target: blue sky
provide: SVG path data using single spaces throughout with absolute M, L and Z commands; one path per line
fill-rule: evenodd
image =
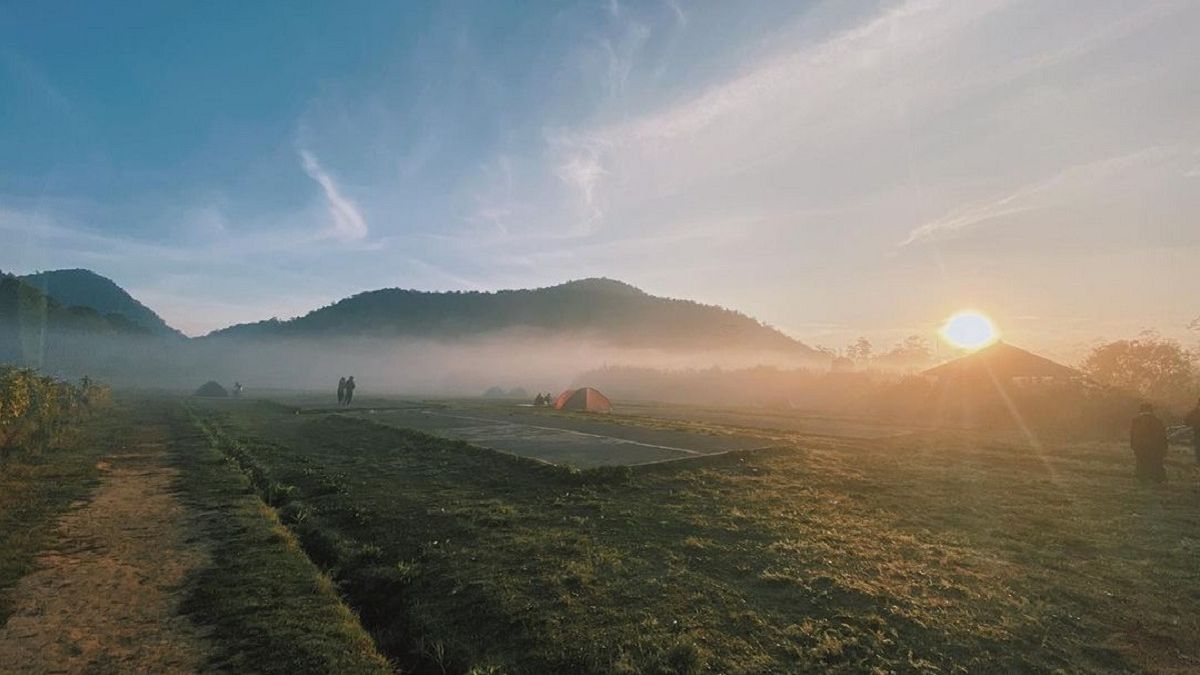
M 653 292 L 733 306 L 809 341 L 833 344 L 863 333 L 881 342 L 931 328 L 955 309 L 970 305 L 991 313 L 1013 340 L 1064 352 L 1094 338 L 1128 335 L 1150 326 L 1186 338 L 1200 249 L 1200 52 L 1193 45 L 1200 12 L 1197 2 L 948 0 L 710 3 L 616 2 L 284 3 L 0 3 L 0 269 L 20 271 L 80 266 L 111 276 L 189 334 L 267 316 L 289 316 L 372 287 L 487 289 L 546 285 L 584 276 L 618 277 Z

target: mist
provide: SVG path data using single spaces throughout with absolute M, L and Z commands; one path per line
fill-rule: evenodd
M 583 334 L 550 334 L 519 328 L 457 340 L 395 339 L 365 337 L 244 339 L 223 337 L 180 340 L 145 337 L 85 335 L 65 332 L 49 335 L 34 349 L 26 349 L 26 363 L 70 379 L 88 374 L 118 386 L 189 391 L 211 379 L 227 385 L 240 381 L 250 394 L 257 390 L 292 390 L 317 391 L 332 389 L 339 377 L 355 375 L 361 394 L 408 394 L 434 396 L 475 396 L 492 387 L 557 392 L 587 379 L 588 373 L 615 367 L 682 371 L 718 368 L 732 370 L 764 366 L 783 369 L 829 370 L 828 360 L 761 350 L 677 350 L 619 347 Z

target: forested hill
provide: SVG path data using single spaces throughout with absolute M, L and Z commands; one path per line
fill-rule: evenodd
M 581 336 L 616 346 L 670 349 L 738 349 L 788 352 L 802 356 L 818 356 L 816 351 L 770 327 L 735 311 L 690 301 L 656 297 L 619 281 L 593 278 L 540 289 L 487 292 L 430 292 L 396 289 L 364 292 L 290 321 L 271 320 L 238 325 L 211 333 L 209 337 L 245 337 L 249 338 L 361 336 L 455 339 L 520 328 L 540 330 L 547 337 Z
M 45 295 L 36 287 L 8 274 L 0 273 L 0 364 L 39 364 L 48 355 L 55 355 L 67 349 L 64 339 L 86 336 L 112 336 L 124 339 L 137 336 L 150 336 L 150 331 L 119 314 L 102 314 L 88 307 L 68 307 Z
M 157 314 L 137 300 L 112 280 L 85 269 L 65 269 L 42 272 L 19 277 L 22 281 L 37 288 L 62 306 L 89 308 L 101 315 L 119 315 L 157 335 L 166 335 L 182 337 L 182 333 L 171 327 Z

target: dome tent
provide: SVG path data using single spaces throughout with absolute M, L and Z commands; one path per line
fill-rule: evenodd
M 561 410 L 596 412 L 611 412 L 612 404 L 606 396 L 594 388 L 587 387 L 565 391 L 554 401 L 554 409 Z
M 193 396 L 202 397 L 228 397 L 228 393 L 226 389 L 218 383 L 214 381 L 209 381 L 197 389 Z

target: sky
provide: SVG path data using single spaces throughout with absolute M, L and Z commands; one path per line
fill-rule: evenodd
M 15 272 L 83 266 L 114 279 L 176 326 L 193 335 L 238 322 L 294 316 L 360 291 L 385 287 L 458 290 L 539 287 L 590 276 L 618 278 L 653 293 L 733 307 L 808 342 L 836 346 L 864 334 L 883 347 L 911 333 L 931 335 L 945 316 L 968 306 L 988 313 L 1011 341 L 1059 355 L 1147 329 L 1194 342 L 1200 248 L 1200 4 L 1192 0 L 972 0 L 687 2 L 680 0 L 560 2 L 0 2 L 0 269 Z

